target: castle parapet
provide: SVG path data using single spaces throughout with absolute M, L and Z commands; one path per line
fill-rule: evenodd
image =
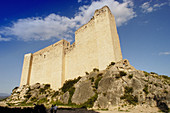
M 63 39 L 64 40 L 61 40 L 49 46 L 34 53 L 32 54 L 35 55 L 40 55 L 46 52 L 48 52 L 57 46 L 63 46 L 65 48 L 69 46 L 70 44 L 71 43 L 67 41 Z

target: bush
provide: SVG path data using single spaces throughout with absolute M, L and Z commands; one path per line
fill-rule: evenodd
M 120 99 L 124 99 L 126 101 L 130 104 L 136 105 L 138 102 L 138 97 L 137 96 L 133 96 L 132 94 L 133 92 L 133 88 L 131 87 L 126 86 L 125 89 L 124 93 L 126 93 L 124 95 L 120 97 Z
M 158 74 L 154 72 L 150 72 L 150 74 L 154 74 L 158 75 Z
M 58 95 L 59 93 L 59 91 L 56 91 L 53 95 L 52 97 L 54 97 Z
M 166 90 L 164 90 L 164 93 L 168 94 L 168 91 Z
M 15 87 L 12 91 L 12 92 L 17 89 L 20 87 Z
M 170 80 L 170 77 L 169 77 L 165 75 L 161 75 L 159 76 L 167 80 Z
M 75 87 L 71 87 L 69 90 L 69 96 L 70 94 L 68 103 L 71 104 L 71 102 L 72 104 L 71 99 L 75 91 Z
M 39 100 L 38 100 L 37 104 L 42 104 L 48 102 L 47 98 L 43 98 Z
M 44 94 L 45 92 L 45 88 L 41 88 L 39 89 L 40 93 Z
M 99 72 L 99 69 L 95 68 L 92 70 L 95 72 Z
M 124 99 L 126 101 L 130 104 L 136 105 L 138 102 L 138 97 L 136 96 L 134 96 L 130 94 L 125 94 L 125 95 L 120 97 L 120 99 Z
M 86 75 L 90 75 L 88 74 L 90 73 L 86 72 L 85 71 Z
M 38 100 L 37 99 L 36 97 L 32 97 L 34 98 L 30 98 L 32 99 L 30 100 L 34 102 Z
M 98 98 L 98 94 L 96 93 L 94 96 L 89 99 L 87 99 L 89 100 L 80 106 L 87 108 L 92 108 L 94 104 L 94 103 L 97 99 Z
M 157 87 L 159 85 L 156 83 L 153 84 Z
M 149 94 L 148 87 L 148 85 L 145 85 L 145 88 L 143 90 L 147 96 Z
M 50 84 L 45 84 L 44 88 L 45 90 L 50 88 Z
M 119 73 L 118 75 L 117 73 L 115 76 L 116 79 L 119 79 L 120 77 Z
M 90 78 L 91 82 L 94 82 L 94 77 L 92 77 Z
M 27 99 L 28 99 L 33 95 L 30 94 L 28 94 L 23 97 Z
M 111 65 L 115 65 L 115 62 L 111 62 L 110 66 Z
M 149 72 L 143 71 L 145 75 L 145 77 L 149 76 L 151 74 L 147 73 Z
M 74 86 L 74 84 L 78 82 L 81 78 L 81 77 L 76 78 L 78 79 L 75 78 L 74 80 L 70 80 L 66 81 L 61 89 L 64 93 L 68 91 L 70 88 Z
M 127 77 L 130 79 L 133 78 L 133 74 L 131 74 Z
M 128 94 L 133 93 L 133 88 L 131 87 L 126 86 L 125 89 L 125 94 Z
M 95 82 L 95 88 L 98 89 L 98 85 L 99 81 L 103 78 L 102 77 L 98 77 Z
M 96 76 L 99 77 L 100 77 L 104 74 L 102 73 L 100 73 Z
M 119 73 L 121 77 L 126 76 L 128 74 L 126 72 L 122 71 L 119 72 Z

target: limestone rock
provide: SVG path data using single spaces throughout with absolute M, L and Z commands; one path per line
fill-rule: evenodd
M 75 89 L 76 87 L 75 92 L 71 100 L 72 100 L 72 103 L 79 104 L 77 105 L 82 104 L 85 102 L 91 97 L 95 95 L 95 94 L 91 85 L 91 81 L 89 80 L 85 81 L 80 82 L 82 83 L 78 83 L 80 84 L 75 87 Z
M 66 104 L 68 104 L 69 99 L 70 95 L 68 91 L 67 92 L 60 96 L 59 100 L 63 103 Z

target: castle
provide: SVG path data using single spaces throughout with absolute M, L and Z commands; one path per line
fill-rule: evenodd
M 93 68 L 97 68 L 101 70 L 105 69 L 112 61 L 116 62 L 122 60 L 122 56 L 119 39 L 116 26 L 115 20 L 110 10 L 106 5 L 102 9 L 96 10 L 94 15 L 92 19 L 86 24 L 79 28 L 75 33 L 75 42 L 71 45 L 67 40 L 61 40 L 45 48 L 34 53 L 25 54 L 24 59 L 21 79 L 20 86 L 25 85 L 31 85 L 37 83 L 51 84 L 52 89 L 59 89 L 66 80 L 76 78 L 76 77 L 85 75 L 85 72 L 89 72 L 93 70 Z

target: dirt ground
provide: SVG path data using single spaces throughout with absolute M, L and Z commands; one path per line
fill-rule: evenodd
M 160 113 L 160 110 L 156 107 L 146 107 L 142 106 L 144 107 L 138 106 L 137 106 L 133 108 L 126 110 L 128 109 L 124 110 L 119 110 L 119 111 L 116 109 L 112 111 L 108 111 L 96 110 L 92 110 L 78 109 L 60 109 L 56 112 L 59 113 L 129 113 L 127 112 L 132 113 Z M 48 113 L 50 113 L 50 109 L 48 109 Z

